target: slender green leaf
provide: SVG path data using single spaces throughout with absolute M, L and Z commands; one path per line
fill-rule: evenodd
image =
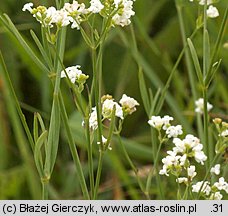
M 139 84 L 140 89 L 141 97 L 142 98 L 144 107 L 147 114 L 149 117 L 151 106 L 150 101 L 146 85 L 142 70 L 140 67 L 138 74 Z
M 38 186 L 39 184 L 37 180 L 38 179 L 36 173 L 34 172 L 33 165 L 33 161 L 31 155 L 30 157 L 31 154 L 27 141 L 24 135 L 24 131 L 21 125 L 20 121 L 25 121 L 24 116 L 19 114 L 19 118 L 17 113 L 18 109 L 19 108 L 17 99 L 11 83 L 9 77 L 1 52 L 0 53 L 0 76 L 3 81 L 4 89 L 3 94 L 5 99 L 11 122 L 14 134 L 15 134 L 16 139 L 21 156 L 27 172 L 27 176 L 29 184 L 29 188 L 31 192 L 34 199 L 39 199 L 40 197 L 40 191 Z M 20 119 L 22 116 L 24 118 Z M 17 102 L 16 104 L 14 103 Z
M 197 76 L 199 81 L 202 86 L 203 86 L 203 77 L 202 72 L 199 61 L 196 51 L 192 42 L 191 39 L 188 38 L 187 40 L 190 50 L 194 64 Z
M 41 43 L 36 35 L 33 30 L 30 30 L 30 33 L 33 39 L 40 51 L 40 52 L 42 55 L 46 63 L 48 64 L 49 68 L 49 69 L 53 69 L 52 63 L 46 52 L 43 47 Z
M 35 163 L 38 171 L 41 178 L 44 177 L 45 177 L 44 169 L 43 164 L 42 150 L 42 146 L 44 145 L 46 138 L 47 140 L 48 132 L 46 131 L 44 131 L 39 137 L 37 140 L 35 144 L 34 157 Z
M 26 42 L 14 25 L 9 17 L 5 14 L 1 15 L 0 16 L 0 21 L 7 30 L 10 31 L 11 34 L 15 36 L 20 43 L 23 48 L 28 54 L 31 58 L 32 61 L 44 72 L 48 73 L 50 71 L 47 68 L 37 56 L 34 52 Z
M 37 113 L 34 113 L 33 128 L 33 135 L 35 143 L 36 143 L 39 136 L 38 135 L 38 126 Z
M 210 62 L 210 40 L 208 31 L 206 29 L 205 34 L 205 56 L 206 61 L 205 63 L 206 71 L 208 74 L 208 70 L 210 65 L 209 66 Z M 207 77 L 207 74 L 206 75 Z

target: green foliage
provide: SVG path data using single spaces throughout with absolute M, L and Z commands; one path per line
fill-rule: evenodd
M 108 39 L 104 45 L 102 81 L 103 85 L 100 94 L 111 94 L 118 99 L 124 93 L 136 98 L 140 105 L 134 115 L 126 118 L 120 138 L 129 156 L 137 168 L 141 181 L 145 185 L 149 174 L 148 169 L 153 168 L 155 157 L 153 150 L 157 150 L 158 146 L 153 142 L 151 147 L 150 127 L 147 123 L 149 117 L 153 114 L 163 115 L 168 114 L 174 117 L 176 124 L 182 124 L 186 133 L 191 133 L 203 138 L 202 119 L 194 114 L 194 100 L 202 96 L 202 86 L 211 87 L 207 97 L 214 107 L 209 117 L 210 125 L 212 118 L 219 117 L 228 121 L 228 90 L 226 80 L 228 76 L 228 30 L 225 25 L 227 19 L 226 0 L 221 0 L 217 5 L 221 16 L 208 22 L 206 37 L 207 57 L 208 61 L 206 67 L 208 73 L 204 74 L 202 69 L 203 63 L 202 21 L 197 20 L 197 6 L 183 0 L 177 1 L 180 8 L 175 7 L 175 1 L 159 0 L 138 0 L 135 4 L 136 15 L 132 20 L 132 27 L 112 29 Z M 61 89 L 61 94 L 57 90 L 52 104 L 53 93 L 56 89 L 52 77 L 63 68 L 58 59 L 49 58 L 57 51 L 51 48 L 47 53 L 48 41 L 40 41 L 41 35 L 46 33 L 40 31 L 39 26 L 30 15 L 21 11 L 23 4 L 16 0 L 0 1 L 0 49 L 2 53 L 0 65 L 0 199 L 37 199 L 41 198 L 38 173 L 42 179 L 46 174 L 52 175 L 49 190 L 49 197 L 55 199 L 76 199 L 89 198 L 88 186 L 91 179 L 91 167 L 88 161 L 86 137 L 82 125 L 82 113 L 87 111 L 85 105 L 78 113 L 71 92 L 64 82 L 55 84 Z M 125 157 L 117 136 L 113 136 L 112 141 L 113 150 L 104 156 L 99 191 L 98 199 L 144 199 L 147 197 L 141 191 L 131 167 Z M 62 41 L 66 35 L 65 44 L 58 48 L 58 58 L 63 59 L 64 66 L 81 64 L 84 72 L 89 75 L 88 86 L 92 86 L 93 67 L 91 60 L 91 53 L 79 32 L 69 29 L 67 33 L 62 32 Z M 176 186 L 175 180 L 168 182 L 162 176 L 160 179 L 165 195 L 168 199 L 175 199 L 176 194 L 168 189 Z M 159 197 L 159 189 L 154 177 L 156 172 L 151 174 L 151 198 L 155 199 Z M 92 146 L 94 174 L 98 166 L 99 151 L 97 144 Z M 227 160 L 221 157 L 220 161 L 224 166 L 223 176 L 228 177 Z M 161 153 L 158 158 L 158 168 L 161 168 L 161 159 L 169 147 L 161 148 Z M 179 22 L 179 8 L 183 15 L 184 35 Z M 91 41 L 83 30 L 81 31 L 87 44 L 91 45 Z M 211 142 L 216 144 L 216 138 L 211 125 Z M 82 100 L 87 100 L 87 87 L 85 86 Z M 34 117 L 34 112 L 38 112 L 41 117 Z M 26 184 L 30 184 L 27 190 L 22 191 Z M 31 156 L 34 150 L 35 163 Z M 40 4 L 48 1 L 36 1 Z M 8 73 L 13 85 L 8 80 Z M 23 114 L 27 120 L 25 125 Z M 194 33 L 197 24 L 198 30 Z M 50 1 L 50 5 L 56 1 Z M 225 14 L 226 20 L 222 20 Z M 111 133 L 107 136 L 111 139 Z M 17 95 L 18 101 L 14 100 Z

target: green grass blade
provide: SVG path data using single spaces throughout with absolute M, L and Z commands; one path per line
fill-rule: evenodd
M 87 187 L 81 164 L 77 150 L 72 133 L 69 123 L 68 118 L 63 101 L 62 97 L 60 95 L 60 103 L 61 115 L 63 120 L 63 124 L 66 131 L 68 141 L 71 152 L 75 165 L 76 169 L 78 173 L 78 176 L 83 194 L 85 199 L 90 199 L 89 193 Z
M 48 73 L 50 71 L 47 68 L 37 56 L 34 52 L 26 42 L 14 25 L 9 17 L 5 14 L 1 15 L 0 16 L 0 21 L 3 25 L 11 34 L 15 36 L 20 43 L 23 48 L 31 58 L 32 61 L 44 72 Z
M 26 139 L 24 135 L 24 131 L 21 125 L 20 119 L 18 116 L 17 110 L 17 106 L 15 103 L 15 92 L 13 91 L 11 83 L 9 83 L 9 77 L 1 52 L 0 54 L 0 75 L 3 80 L 4 90 L 3 92 L 6 103 L 7 109 L 8 110 L 12 126 L 16 139 L 20 153 L 22 157 L 22 160 L 25 165 L 27 173 L 28 182 L 30 191 L 32 195 L 33 199 L 38 199 L 42 196 L 41 195 L 38 185 L 39 185 L 38 180 L 37 182 L 38 177 L 35 172 L 33 165 L 33 160 L 31 156 L 31 152 L 28 146 L 27 140 Z
M 205 63 L 206 77 L 209 69 L 210 64 L 209 66 L 210 60 L 210 41 L 209 34 L 207 30 L 205 30 L 205 59 L 206 59 Z
M 196 72 L 198 79 L 201 85 L 203 86 L 203 77 L 202 72 L 199 61 L 195 48 L 191 40 L 191 39 L 188 38 L 187 40 L 190 50 L 192 57 Z
M 140 68 L 138 73 L 139 85 L 140 89 L 141 97 L 142 98 L 144 107 L 148 117 L 150 114 L 150 112 L 151 106 L 149 97 L 146 85 L 143 73 L 141 68 Z
M 10 79 L 9 74 L 6 68 L 3 57 L 0 51 L 0 62 L 2 69 L 4 73 L 4 76 L 6 80 L 7 86 L 9 89 L 10 93 L 13 98 L 14 102 L 15 105 L 19 116 L 25 131 L 28 138 L 28 140 L 32 149 L 34 149 L 34 141 L 33 139 L 27 123 L 24 115 L 20 107 L 20 105 L 18 101 L 17 97 Z
M 38 133 L 38 120 L 37 115 L 38 114 L 34 113 L 33 128 L 33 132 L 34 142 L 36 143 L 39 136 Z
M 41 149 L 44 144 L 46 139 L 48 135 L 48 132 L 46 131 L 44 131 L 39 137 L 36 142 L 35 144 L 34 157 L 35 163 L 38 171 L 41 178 L 44 177 L 45 177 L 44 169 L 43 165 L 43 161 Z
M 41 43 L 36 35 L 33 30 L 30 30 L 30 33 L 34 41 L 39 49 L 39 50 L 43 57 L 46 63 L 48 64 L 49 68 L 50 69 L 52 70 L 53 68 L 52 63 L 46 52 L 43 47 Z

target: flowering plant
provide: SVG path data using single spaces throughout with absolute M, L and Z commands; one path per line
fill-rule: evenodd
M 5 30 L 0 29 L 0 33 L 7 31 L 11 36 L 6 41 L 11 39 L 20 49 L 19 55 L 28 67 L 19 67 L 25 77 L 31 73 L 35 81 L 23 82 L 26 96 L 34 92 L 38 92 L 35 98 L 39 108 L 23 103 L 16 81 L 20 78 L 14 73 L 12 81 L 10 77 L 18 58 L 8 69 L 1 53 L 0 58 L 0 81 L 1 97 L 6 105 L 13 136 L 6 138 L 5 128 L 0 123 L 0 143 L 17 143 L 22 162 L 19 173 L 26 178 L 29 188 L 25 194 L 35 199 L 56 199 L 60 198 L 93 199 L 176 199 L 211 199 L 215 200 L 226 199 L 228 194 L 227 171 L 228 127 L 225 109 L 227 98 L 225 93 L 226 85 L 224 81 L 226 65 L 219 56 L 227 56 L 218 52 L 220 47 L 224 53 L 228 43 L 221 44 L 225 37 L 228 9 L 224 13 L 222 5 L 224 1 L 210 0 L 140 1 L 129 0 L 56 0 L 54 5 L 48 5 L 50 1 L 38 6 L 39 1 L 27 2 L 21 8 L 21 19 L 30 20 L 25 25 L 14 24 L 6 14 L 0 14 L 0 21 Z M 180 23 L 180 33 L 172 22 L 171 15 Z M 180 35 L 184 46 L 179 55 L 174 51 L 180 48 Z M 10 176 L 3 174 L 0 166 L 0 176 L 10 182 Z M 4 120 L 1 108 L 3 104 L 0 100 L 0 118 Z M 164 11 L 177 11 L 163 17 Z M 9 151 L 0 145 L 0 152 L 4 157 L 4 150 Z M 30 30 L 30 36 L 23 32 L 24 28 Z M 23 187 L 26 182 L 21 178 Z M 1 43 L 0 48 L 6 44 Z

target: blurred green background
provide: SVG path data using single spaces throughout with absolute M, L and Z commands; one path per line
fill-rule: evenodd
M 103 94 L 112 94 L 117 101 L 124 93 L 135 98 L 141 104 L 136 113 L 126 119 L 122 134 L 126 146 L 130 155 L 141 172 L 142 178 L 147 177 L 147 171 L 152 165 L 152 155 L 150 137 L 150 128 L 147 123 L 148 119 L 143 107 L 138 84 L 138 73 L 137 60 L 142 65 L 148 87 L 154 92 L 164 85 L 183 47 L 179 22 L 174 0 L 137 0 L 134 5 L 136 15 L 132 20 L 141 59 L 136 59 L 131 46 L 131 39 L 130 28 L 116 28 L 111 31 L 109 39 L 106 44 L 104 56 L 103 75 Z M 52 88 L 48 76 L 36 67 L 17 41 L 0 24 L 0 46 L 15 89 L 28 122 L 32 129 L 34 111 L 38 111 L 48 124 L 52 99 Z M 34 183 L 35 193 L 28 187 L 26 167 L 11 124 L 2 92 L 4 91 L 0 76 L 0 199 L 40 199 L 40 188 L 39 179 Z M 106 155 L 102 177 L 99 199 L 144 199 L 133 175 L 118 145 L 114 140 L 112 144 L 114 150 Z M 186 133 L 192 133 L 199 137 L 195 128 L 194 102 L 185 59 L 183 58 L 171 83 L 167 98 L 160 114 L 169 114 L 175 118 L 175 124 L 182 124 Z M 50 199 L 82 199 L 79 184 L 65 136 L 62 129 L 56 166 L 51 180 Z M 228 97 L 227 77 L 228 73 L 228 30 L 226 30 L 219 56 L 223 59 L 222 64 L 209 90 L 210 101 L 214 106 L 211 117 L 221 117 L 227 121 Z M 31 47 L 38 53 L 38 50 L 31 37 L 29 29 L 33 29 L 37 35 L 40 35 L 40 26 L 30 14 L 21 10 L 26 1 L 18 0 L 0 1 L 0 12 L 7 13 Z M 65 67 L 80 64 L 84 72 L 90 75 L 89 86 L 92 79 L 92 71 L 90 53 L 78 31 L 68 28 L 64 61 Z M 81 147 L 79 153 L 86 174 L 87 168 L 84 134 L 81 124 L 82 119 L 77 112 L 72 101 L 72 97 L 66 84 L 62 81 L 62 88 L 72 127 L 76 140 L 76 144 Z M 191 3 L 187 0 L 183 0 L 183 13 L 186 35 L 189 36 L 194 30 L 199 8 L 197 4 Z M 227 1 L 221 0 L 217 5 L 221 16 L 215 19 L 209 19 L 208 26 L 212 48 L 217 36 Z M 202 33 L 200 30 L 193 40 L 199 56 L 202 56 Z M 175 179 L 164 177 L 163 182 L 164 188 L 176 187 Z M 43 4 L 47 6 L 54 5 L 54 1 L 33 0 L 35 5 Z M 166 199 L 174 199 L 176 194 L 174 190 L 166 190 Z M 154 181 L 151 190 L 152 198 L 157 199 L 157 189 Z M 200 89 L 197 90 L 197 97 L 202 97 Z M 194 73 L 194 81 L 197 87 L 197 80 Z M 165 155 L 165 150 L 161 152 L 161 157 Z M 211 142 L 215 142 L 211 133 Z M 95 156 L 97 149 L 95 145 Z M 221 163 L 225 163 L 224 158 Z

